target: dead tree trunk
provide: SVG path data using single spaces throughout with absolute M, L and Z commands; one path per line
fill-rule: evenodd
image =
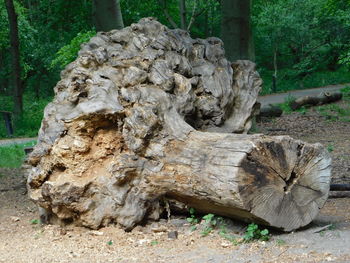
M 328 92 L 322 92 L 317 96 L 306 96 L 298 98 L 290 104 L 291 108 L 294 110 L 300 109 L 303 106 L 312 106 L 321 105 L 338 101 L 342 99 L 342 93 L 340 92 L 332 92 L 334 93 Z
M 162 212 L 164 199 L 174 199 L 203 212 L 209 212 L 264 224 L 290 231 L 311 222 L 326 200 L 329 192 L 330 170 L 330 160 L 328 152 L 318 144 L 312 145 L 283 136 L 271 137 L 261 135 L 231 134 L 235 132 L 245 133 L 249 130 L 256 107 L 256 98 L 262 82 L 250 61 L 239 61 L 232 64 L 225 59 L 221 40 L 215 38 L 192 40 L 184 30 L 170 30 L 152 19 L 147 18 L 122 30 L 99 34 L 83 47 L 77 60 L 69 65 L 62 74 L 62 79 L 55 88 L 56 95 L 54 101 L 47 106 L 39 135 L 38 144 L 28 158 L 28 162 L 31 167 L 28 179 L 29 196 L 47 213 L 50 221 L 72 222 L 79 225 L 95 228 L 114 222 L 129 230 L 144 219 L 158 219 Z

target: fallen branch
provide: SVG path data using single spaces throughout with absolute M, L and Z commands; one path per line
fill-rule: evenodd
M 279 117 L 281 116 L 283 112 L 281 108 L 277 105 L 269 104 L 269 105 L 261 107 L 259 115 L 257 117 L 258 119 L 262 117 Z
M 332 92 L 334 93 L 328 92 L 323 92 L 316 96 L 307 96 L 301 97 L 290 103 L 290 106 L 292 110 L 296 110 L 301 108 L 303 106 L 312 106 L 321 105 L 329 103 L 338 101 L 342 99 L 342 93 L 340 92 Z
M 330 191 L 350 191 L 350 184 L 331 184 L 330 187 Z

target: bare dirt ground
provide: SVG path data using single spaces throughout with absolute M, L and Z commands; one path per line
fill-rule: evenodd
M 259 241 L 235 245 L 219 235 L 217 230 L 211 232 L 208 236 L 202 237 L 201 230 L 202 225 L 198 225 L 198 230 L 191 231 L 191 227 L 186 221 L 185 217 L 177 216 L 171 216 L 170 220 L 163 219 L 159 222 L 154 222 L 142 227 L 137 227 L 131 232 L 127 233 L 115 226 L 106 227 L 97 231 L 76 227 L 33 224 L 38 217 L 35 206 L 27 199 L 25 191 L 25 180 L 19 169 L 0 169 L 0 262 L 120 262 L 124 263 L 139 262 L 193 262 L 197 263 L 212 262 L 317 262 L 350 262 L 350 198 L 329 199 L 317 219 L 309 226 L 304 229 L 290 233 L 281 233 L 272 231 L 271 239 L 267 242 Z M 350 122 L 330 122 L 316 112 L 311 110 L 305 114 L 295 113 L 259 123 L 257 127 L 258 132 L 276 135 L 286 134 L 310 142 L 320 142 L 326 146 L 331 145 L 333 161 L 333 183 L 350 183 Z M 237 236 L 238 242 L 246 229 L 246 224 L 228 220 L 226 228 L 228 233 Z M 168 238 L 168 232 L 178 231 L 178 237 L 174 239 Z

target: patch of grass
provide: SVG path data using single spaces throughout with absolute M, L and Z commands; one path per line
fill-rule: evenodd
M 0 159 L 0 167 L 13 168 L 19 168 L 22 164 L 25 157 L 24 149 L 25 147 L 34 146 L 36 142 L 32 141 L 27 143 L 17 144 L 8 145 L 4 146 L 0 146 L 0 154 L 1 158 Z
M 278 105 L 282 110 L 283 112 L 288 114 L 292 112 L 293 111 L 290 105 L 297 99 L 289 94 L 286 98 L 285 97 L 284 103 Z
M 345 97 L 344 97 L 345 105 L 340 106 L 339 104 L 328 104 L 320 106 L 317 107 L 317 111 L 319 112 L 321 116 L 325 117 L 328 121 L 335 121 L 350 122 L 350 99 Z
M 38 131 L 40 127 L 43 116 L 43 112 L 45 107 L 52 98 L 39 99 L 35 99 L 35 95 L 27 93 L 29 94 L 24 94 L 23 103 L 23 114 L 18 119 L 14 119 L 14 116 L 12 121 L 14 129 L 14 137 L 33 137 L 37 136 Z M 13 101 L 12 96 L 8 96 L 0 95 L 0 110 L 13 112 Z M 0 138 L 8 138 L 6 131 L 2 114 L 0 114 Z

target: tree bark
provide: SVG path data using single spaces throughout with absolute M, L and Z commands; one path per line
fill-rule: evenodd
M 12 72 L 14 80 L 13 85 L 14 83 L 14 96 L 13 94 L 14 102 L 14 112 L 17 117 L 22 113 L 23 109 L 23 90 L 21 78 L 20 54 L 19 43 L 19 37 L 18 28 L 17 15 L 15 11 L 14 4 L 12 0 L 5 0 L 5 3 L 7 11 L 9 23 L 10 41 L 11 45 L 12 67 Z
M 109 31 L 115 29 L 122 29 L 124 26 L 119 0 L 93 0 L 93 13 L 94 23 L 97 31 Z
M 292 110 L 296 110 L 301 108 L 303 106 L 313 106 L 325 104 L 334 102 L 338 101 L 342 99 L 342 93 L 340 92 L 332 92 L 334 93 L 328 92 L 322 92 L 317 96 L 306 96 L 298 98 L 294 101 L 290 103 Z
M 180 17 L 180 21 L 181 29 L 186 30 L 187 30 L 187 21 L 186 17 L 187 15 L 186 8 L 186 4 L 185 0 L 179 0 L 179 5 Z
M 205 213 L 214 213 L 264 224 L 290 231 L 307 224 L 314 218 L 328 196 L 330 176 L 330 154 L 319 144 L 312 145 L 286 137 L 272 137 L 261 135 L 240 135 L 231 133 L 247 133 L 256 110 L 256 101 L 262 82 L 251 61 L 238 61 L 231 63 L 225 59 L 221 40 L 216 38 L 202 39 L 191 39 L 188 33 L 182 30 L 170 30 L 151 18 L 145 18 L 138 23 L 120 30 L 99 34 L 83 46 L 78 58 L 61 73 L 62 79 L 55 88 L 55 100 L 46 107 L 37 145 L 28 157 L 30 168 L 28 179 L 29 195 L 42 209 L 44 219 L 96 228 L 116 222 L 127 230 L 146 219 L 159 219 L 167 199 L 176 200 Z
M 222 0 L 222 11 L 221 34 L 222 39 L 224 42 L 226 56 L 230 61 L 234 61 L 240 59 L 245 59 L 253 61 L 255 60 L 252 30 L 250 14 L 251 14 L 251 0 Z
M 257 118 L 266 117 L 280 117 L 282 115 L 283 111 L 278 105 L 274 105 L 270 104 L 266 106 L 260 108 L 260 111 L 257 117 Z

